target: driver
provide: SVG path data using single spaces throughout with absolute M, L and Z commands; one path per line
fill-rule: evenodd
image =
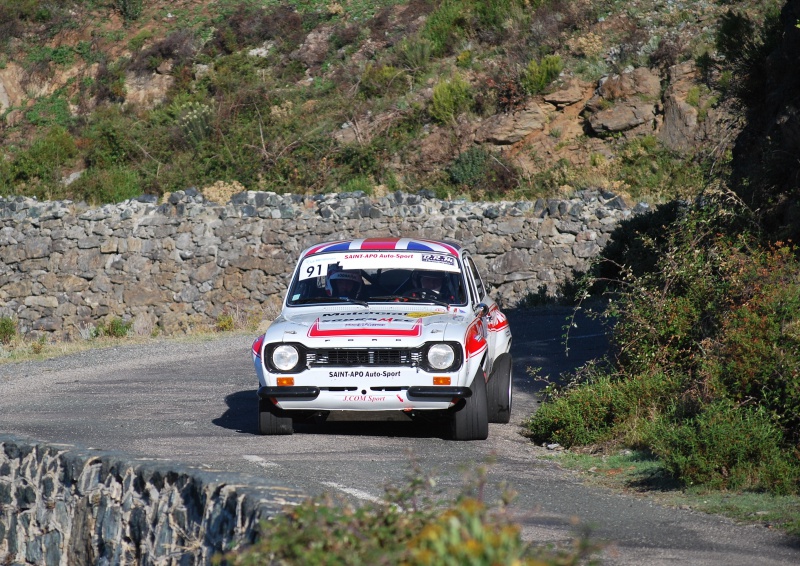
M 362 284 L 360 272 L 343 270 L 335 272 L 328 277 L 326 283 L 327 290 L 330 296 L 344 298 L 353 299 L 357 297 L 361 290 Z
M 436 296 L 441 295 L 444 278 L 444 273 L 439 271 L 423 271 L 416 273 L 417 287 L 426 291 L 433 292 Z

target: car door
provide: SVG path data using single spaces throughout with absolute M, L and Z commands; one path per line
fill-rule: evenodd
M 488 295 L 479 273 L 472 259 L 469 255 L 465 255 L 465 260 L 468 283 L 470 287 L 470 292 L 474 299 L 472 304 L 476 317 L 479 313 L 478 305 L 482 304 L 488 306 L 488 315 L 481 318 L 481 328 L 483 336 L 487 343 L 487 355 L 484 364 L 484 369 L 487 375 L 491 373 L 493 362 L 496 356 L 496 347 L 497 337 L 495 332 L 491 332 L 490 326 L 492 322 L 492 318 L 497 309 L 493 300 Z

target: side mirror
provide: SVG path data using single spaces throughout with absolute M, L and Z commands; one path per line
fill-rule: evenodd
M 477 305 L 476 310 L 476 314 L 479 318 L 483 318 L 489 315 L 489 306 L 484 303 L 481 303 Z

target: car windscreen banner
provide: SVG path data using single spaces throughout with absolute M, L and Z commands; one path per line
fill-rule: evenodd
M 329 273 L 329 266 L 338 264 L 339 268 L 345 270 L 376 270 L 401 269 L 439 271 L 458 273 L 460 269 L 456 257 L 447 253 L 433 252 L 383 251 L 354 251 L 349 252 L 315 255 L 307 258 L 302 262 L 299 272 L 299 279 L 303 280 L 315 277 L 324 277 Z

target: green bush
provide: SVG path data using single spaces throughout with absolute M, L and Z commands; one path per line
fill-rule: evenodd
M 475 198 L 488 198 L 503 197 L 520 186 L 519 173 L 516 167 L 505 159 L 501 154 L 495 155 L 480 147 L 475 146 L 460 154 L 448 169 L 448 173 L 451 181 L 460 188 L 468 188 Z
M 143 9 L 143 0 L 116 0 L 117 7 L 123 17 L 127 21 L 132 21 L 136 20 L 141 16 Z
M 73 124 L 74 120 L 69 109 L 69 104 L 66 98 L 64 89 L 59 89 L 49 96 L 36 99 L 33 105 L 24 114 L 27 121 L 36 126 L 60 126 L 66 129 Z
M 673 224 L 661 227 L 662 235 L 640 231 L 644 245 L 630 246 L 633 258 L 646 261 L 646 268 L 622 268 L 615 291 L 618 297 L 606 314 L 617 321 L 611 337 L 615 355 L 612 365 L 599 372 L 573 376 L 565 387 L 548 390 L 549 398 L 528 423 L 535 440 L 571 445 L 617 440 L 636 446 L 645 444 L 662 457 L 679 480 L 688 483 L 705 483 L 711 486 L 790 492 L 800 490 L 800 459 L 795 451 L 800 437 L 800 264 L 796 250 L 785 246 L 763 249 L 752 236 L 742 230 L 745 211 L 731 206 L 728 193 L 707 193 L 701 203 L 679 212 Z
M 521 76 L 520 81 L 523 88 L 528 94 L 537 94 L 543 92 L 547 86 L 557 78 L 563 69 L 563 63 L 561 59 L 558 55 L 547 55 L 539 63 L 535 60 L 531 60 Z
M 475 187 L 485 178 L 487 166 L 491 159 L 489 152 L 482 148 L 476 146 L 468 149 L 459 155 L 448 170 L 452 182 L 457 185 L 465 185 L 469 187 Z
M 122 318 L 114 317 L 101 327 L 100 334 L 103 335 L 115 338 L 123 338 L 128 336 L 131 330 L 133 324 L 133 320 L 125 322 Z
M 134 169 L 125 165 L 112 165 L 105 168 L 96 168 L 90 169 L 82 176 L 65 189 L 74 200 L 84 200 L 92 204 L 100 204 L 115 203 L 136 197 L 143 194 L 140 176 Z
M 215 329 L 220 332 L 229 332 L 235 330 L 235 320 L 232 314 L 225 313 L 218 316 L 215 325 Z
M 16 321 L 12 317 L 6 316 L 2 316 L 0 319 L 0 343 L 7 344 L 11 342 L 16 337 L 17 329 Z
M 360 84 L 361 91 L 367 98 L 378 97 L 401 93 L 406 90 L 408 85 L 406 72 L 390 65 L 378 65 L 368 64 L 362 74 Z
M 440 81 L 434 88 L 433 95 L 429 111 L 432 117 L 440 123 L 452 123 L 459 114 L 468 110 L 471 103 L 471 95 L 468 83 L 459 75 L 455 75 L 452 79 Z
M 653 451 L 673 475 L 688 484 L 703 484 L 712 488 L 764 490 L 778 494 L 795 493 L 800 485 L 800 462 L 797 457 L 787 453 L 783 447 L 783 436 L 764 410 L 736 405 L 729 401 L 723 400 L 704 407 L 698 415 L 689 419 L 665 416 L 656 420 L 648 429 L 648 439 Z
M 424 73 L 430 63 L 432 55 L 432 46 L 429 40 L 415 36 L 411 38 L 406 38 L 401 41 L 397 48 L 398 56 L 403 66 L 413 75 L 419 75 Z
M 9 183 L 26 182 L 31 183 L 37 181 L 47 184 L 56 183 L 60 178 L 60 169 L 67 164 L 77 156 L 77 148 L 74 138 L 61 125 L 49 129 L 43 137 L 36 140 L 28 149 L 21 152 L 15 157 L 8 170 Z

